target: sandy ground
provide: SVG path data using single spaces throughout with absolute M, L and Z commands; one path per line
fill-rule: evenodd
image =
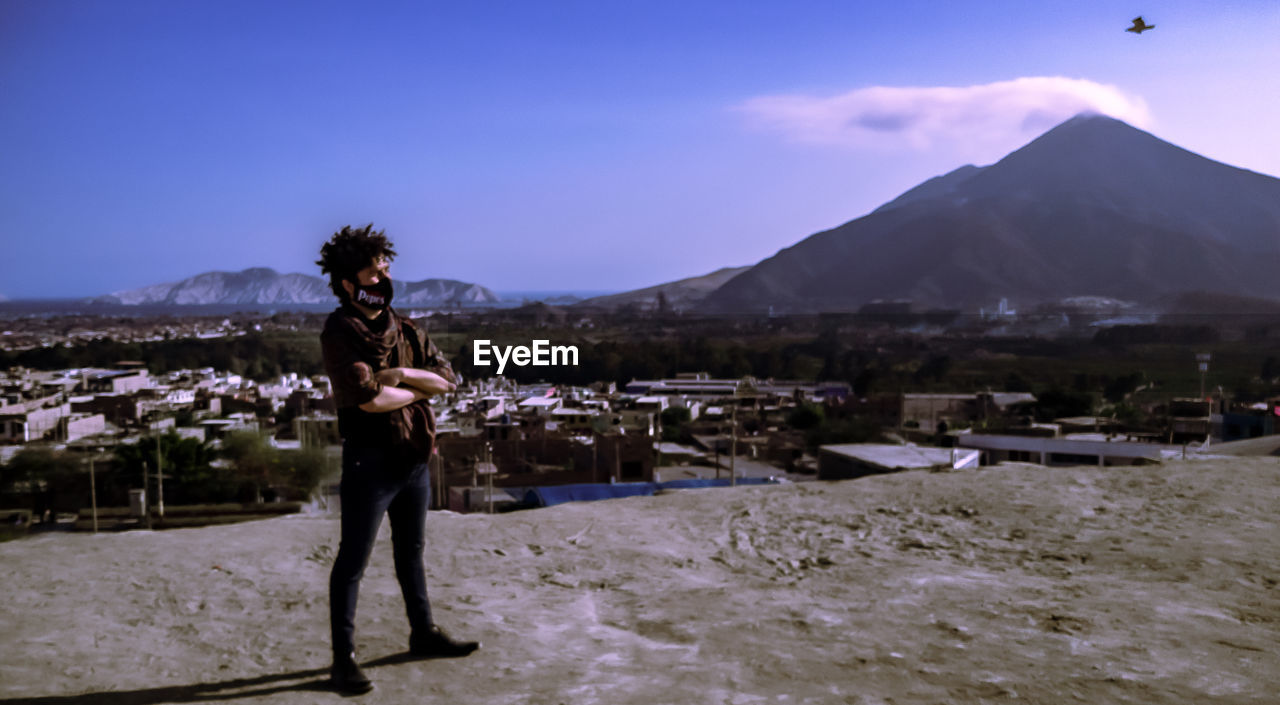
M 378 687 L 360 700 L 381 703 L 899 703 L 1276 703 L 1280 693 L 1280 517 L 1280 458 L 1182 461 L 1143 469 L 1047 468 L 1017 465 L 946 474 L 913 472 L 844 482 L 694 491 L 492 516 L 432 514 L 429 577 L 437 620 L 456 635 L 481 639 L 485 648 L 466 659 L 411 661 L 400 658 L 408 637 L 385 528 L 364 581 L 358 624 L 360 656 Z M 0 545 L 0 704 L 29 703 L 340 702 L 322 686 L 329 660 L 326 586 L 338 524 L 329 518 L 284 518 L 231 526 L 101 535 L 47 535 Z

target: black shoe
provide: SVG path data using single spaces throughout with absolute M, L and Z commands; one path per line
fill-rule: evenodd
M 480 648 L 481 644 L 475 641 L 455 641 L 436 625 L 424 630 L 416 630 L 410 634 L 409 652 L 412 656 L 424 658 L 442 658 L 466 656 Z
M 342 657 L 336 657 L 331 668 L 331 674 L 330 683 L 335 690 L 347 694 L 362 694 L 373 690 L 373 684 L 363 673 L 356 662 L 354 652 Z

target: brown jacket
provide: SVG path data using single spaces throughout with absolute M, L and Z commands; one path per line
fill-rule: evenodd
M 392 412 L 374 413 L 361 410 L 359 406 L 375 398 L 383 387 L 375 378 L 376 372 L 393 367 L 410 367 L 430 370 L 454 382 L 455 377 L 448 362 L 430 339 L 425 329 L 392 309 L 387 313 L 390 317 L 381 329 L 363 316 L 359 311 L 348 305 L 337 308 L 328 318 L 321 336 L 322 352 L 326 371 L 330 379 L 339 413 L 339 431 L 345 441 L 359 445 L 386 445 L 424 459 L 429 455 L 434 443 L 435 419 L 427 400 L 420 400 Z

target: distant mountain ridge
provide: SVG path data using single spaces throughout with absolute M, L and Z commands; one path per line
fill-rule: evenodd
M 326 304 L 334 302 L 335 298 L 326 280 L 320 277 L 294 273 L 281 274 L 270 268 L 256 267 L 236 272 L 213 271 L 200 274 L 175 282 L 160 284 L 89 298 L 92 303 L 135 305 L 152 304 L 183 305 L 236 304 L 284 305 L 289 304 Z M 445 279 L 428 279 L 416 282 L 405 282 L 394 279 L 395 305 L 490 304 L 500 300 L 494 292 L 477 284 Z
M 725 267 L 710 273 L 635 290 L 591 298 L 581 301 L 576 305 L 614 308 L 631 304 L 649 307 L 656 305 L 659 294 L 664 294 L 668 307 L 679 308 L 695 305 L 713 291 L 735 276 L 749 269 L 749 265 L 738 267 Z
M 851 311 L 875 299 L 910 299 L 919 306 L 976 309 L 1006 298 L 1016 307 L 1086 295 L 1149 303 L 1191 290 L 1280 300 L 1280 179 L 1219 163 L 1168 143 L 1120 121 L 1098 115 L 1080 115 L 1062 123 L 989 167 L 967 165 L 918 185 L 865 216 L 807 238 L 766 259 L 710 294 L 703 305 L 710 311 Z

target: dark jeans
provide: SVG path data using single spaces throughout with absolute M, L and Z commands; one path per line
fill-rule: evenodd
M 430 501 L 430 477 L 427 463 L 398 459 L 383 448 L 362 447 L 344 444 L 343 467 L 340 489 L 341 509 L 341 536 L 339 548 L 330 577 L 330 613 L 334 654 L 344 655 L 354 651 L 354 622 L 359 586 L 384 514 L 389 515 L 395 570 L 405 603 L 409 624 L 414 631 L 432 625 L 424 568 L 425 520 Z

